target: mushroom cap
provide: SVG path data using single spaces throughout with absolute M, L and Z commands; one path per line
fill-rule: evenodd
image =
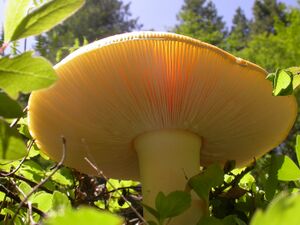
M 222 164 L 229 160 L 235 160 L 238 166 L 244 165 L 280 144 L 285 138 L 292 127 L 297 114 L 297 106 L 294 96 L 276 97 L 272 96 L 272 83 L 265 79 L 266 71 L 254 64 L 236 57 L 212 45 L 181 35 L 162 32 L 134 32 L 114 36 L 100 40 L 83 47 L 71 54 L 54 67 L 60 78 L 57 83 L 49 88 L 33 92 L 29 101 L 29 128 L 39 147 L 51 158 L 58 161 L 62 154 L 61 136 L 66 137 L 67 145 L 65 165 L 88 174 L 96 174 L 83 157 L 88 157 L 109 177 L 127 179 L 139 179 L 138 156 L 133 148 L 133 140 L 142 133 L 163 129 L 179 129 L 189 131 L 200 136 L 202 140 L 201 157 L 201 165 L 206 166 L 214 162 Z

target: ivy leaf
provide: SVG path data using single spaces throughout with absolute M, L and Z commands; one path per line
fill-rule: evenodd
M 22 117 L 24 113 L 23 112 L 21 107 L 18 102 L 12 99 L 4 92 L 0 90 L 0 116 L 4 117 L 5 118 L 15 118 Z
M 70 16 L 80 8 L 84 4 L 85 0 L 51 0 L 46 2 L 40 6 L 27 13 L 28 9 L 28 0 L 22 1 L 22 5 L 19 7 L 22 9 L 21 13 L 15 13 L 17 8 L 13 8 L 17 5 L 20 5 L 18 0 L 10 0 L 7 10 L 8 10 L 7 14 L 16 14 L 14 17 L 10 18 L 8 22 L 6 22 L 5 29 L 8 34 L 5 34 L 5 42 L 9 42 L 13 41 L 30 36 L 39 34 L 43 32 L 47 31 Z M 25 4 L 27 3 L 27 9 Z
M 6 121 L 0 120 L 0 159 L 7 160 L 14 160 L 19 159 L 25 156 L 27 151 L 26 146 L 22 138 L 18 132 L 15 128 L 10 128 L 8 123 L 4 122 Z
M 284 181 L 292 181 L 300 179 L 300 171 L 299 167 L 289 158 L 290 157 L 284 156 L 284 159 L 281 167 L 278 171 L 278 179 Z
M 34 57 L 32 52 L 27 52 L 14 58 L 10 58 L 6 57 L 0 59 L 0 88 L 4 89 L 10 96 L 16 97 L 19 91 L 26 93 L 39 89 L 47 87 L 54 83 L 57 79 L 56 74 L 51 64 L 45 59 L 41 57 Z
M 17 27 L 25 16 L 27 15 L 31 1 L 32 0 L 10 0 L 7 2 L 7 6 L 5 10 L 5 14 L 4 33 L 4 38 L 5 42 L 8 42 L 12 40 L 12 37 L 14 32 L 17 28 Z
M 123 223 L 123 219 L 118 216 L 104 211 L 100 211 L 93 208 L 83 207 L 79 208 L 81 209 L 75 210 L 66 210 L 64 214 L 63 215 L 59 214 L 45 219 L 43 224 L 46 225 L 70 225 L 79 224 L 100 225 L 122 225 Z
M 222 184 L 224 179 L 224 173 L 222 169 L 219 165 L 215 164 L 214 164 L 210 166 L 204 171 L 204 172 L 193 177 L 189 179 L 189 184 L 197 194 L 198 196 L 207 202 L 208 202 L 208 198 L 209 194 L 211 188 L 214 187 L 218 186 Z
M 155 205 L 160 217 L 160 220 L 164 220 L 164 219 L 177 216 L 182 213 L 186 210 L 191 206 L 191 196 L 189 193 L 182 191 L 175 191 L 173 192 L 172 192 L 167 195 L 165 195 L 161 192 L 159 192 L 156 198 Z

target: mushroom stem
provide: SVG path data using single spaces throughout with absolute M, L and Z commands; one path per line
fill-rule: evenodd
M 138 155 L 143 196 L 143 203 L 151 207 L 155 207 L 155 198 L 160 191 L 167 195 L 172 191 L 185 190 L 189 178 L 199 173 L 200 165 L 200 158 L 201 138 L 195 134 L 182 130 L 160 130 L 146 133 L 139 136 L 135 139 L 134 144 L 135 149 Z M 172 219 L 169 225 L 197 224 L 203 212 L 203 205 L 199 199 L 192 192 L 192 204 L 190 208 L 182 214 Z M 153 220 L 150 214 L 144 209 L 144 216 L 146 220 Z

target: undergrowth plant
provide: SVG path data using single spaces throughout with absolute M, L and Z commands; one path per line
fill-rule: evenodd
M 55 163 L 39 150 L 28 130 L 27 119 L 26 96 L 32 91 L 48 87 L 58 79 L 50 62 L 46 59 L 38 56 L 32 51 L 19 52 L 18 47 L 20 40 L 24 41 L 27 37 L 45 32 L 71 15 L 84 4 L 84 0 L 50 0 L 46 1 L 16 0 L 9 0 L 5 12 L 4 35 L 0 48 L 0 163 L 0 225 L 34 225 L 38 224 L 51 225 L 71 224 L 108 225 L 133 224 L 166 225 L 174 217 L 184 212 L 191 205 L 191 199 L 189 191 L 177 191 L 170 193 L 159 193 L 156 198 L 155 209 L 141 204 L 141 186 L 139 182 L 108 179 L 97 167 L 98 176 L 92 177 L 63 166 L 64 155 L 59 163 Z M 299 193 L 300 183 L 300 135 L 297 139 L 295 147 L 295 153 L 293 158 L 274 151 L 260 159 L 253 160 L 252 164 L 245 168 L 235 168 L 234 162 L 230 161 L 222 168 L 218 165 L 212 165 L 187 181 L 186 190 L 193 190 L 203 202 L 206 208 L 205 214 L 197 225 L 279 225 L 283 224 L 296 225 L 300 224 L 300 218 L 297 213 L 300 209 L 300 197 Z M 273 92 L 275 96 L 292 94 L 300 83 L 298 67 L 279 69 L 267 77 L 273 83 Z M 154 216 L 154 221 L 144 221 L 142 214 L 143 207 Z M 63 153 L 68 147 L 68 140 L 62 137 L 61 145 Z M 75 40 L 74 49 L 61 49 L 70 52 L 79 47 Z

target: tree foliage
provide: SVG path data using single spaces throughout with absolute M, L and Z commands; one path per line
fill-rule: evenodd
M 221 45 L 225 34 L 224 27 L 225 29 L 225 24 L 222 19 L 222 17 L 218 15 L 216 7 L 212 1 L 200 0 L 185 0 L 180 12 L 177 16 L 179 23 L 175 28 L 174 31 L 178 33 L 193 37 L 212 44 L 215 45 Z
M 87 0 L 86 3 L 80 11 L 76 15 L 67 20 L 44 35 L 37 37 L 37 42 L 36 49 L 41 55 L 47 57 L 51 62 L 56 62 L 57 52 L 62 49 L 66 50 L 75 44 L 74 40 L 78 40 L 79 46 L 83 44 L 86 39 L 86 42 L 90 42 L 112 35 L 139 29 L 141 26 L 136 18 L 131 18 L 130 7 L 130 3 L 125 4 L 119 0 Z M 69 53 L 68 51 L 63 51 L 59 59 Z
M 300 44 L 299 28 L 300 24 L 300 13 L 299 9 L 294 8 L 290 12 L 286 14 L 286 22 L 279 21 L 278 19 L 274 25 L 274 33 L 267 35 L 269 34 L 264 33 L 253 36 L 250 42 L 248 42 L 248 47 L 243 50 L 239 53 L 240 56 L 256 63 L 262 66 L 270 71 L 276 68 L 285 68 L 297 65 L 299 64 L 300 50 L 297 46 L 299 46 Z
M 247 42 L 249 41 L 250 37 L 250 22 L 247 18 L 242 9 L 239 6 L 236 11 L 232 21 L 232 25 L 231 30 L 227 38 L 226 39 L 226 44 L 224 45 L 225 49 L 229 51 L 234 53 L 239 51 L 243 49 L 247 46 Z
M 277 0 L 255 0 L 253 8 L 253 14 L 254 18 L 251 27 L 251 33 L 255 35 L 263 33 L 268 33 L 266 34 L 274 33 L 274 26 L 275 20 L 278 20 L 282 22 L 285 22 L 286 8 L 285 4 L 281 3 L 278 3 Z

